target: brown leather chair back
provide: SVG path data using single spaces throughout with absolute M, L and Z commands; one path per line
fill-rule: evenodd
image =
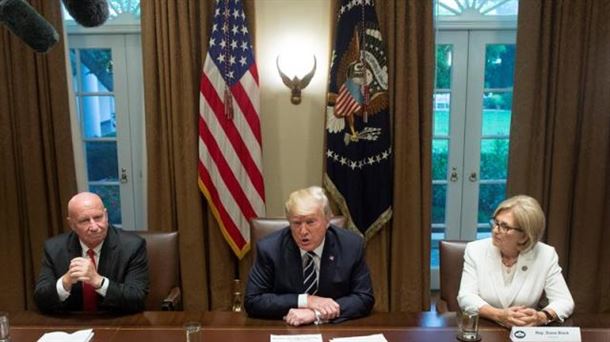
M 440 301 L 437 305 L 437 311 L 441 312 L 450 311 L 459 311 L 459 306 L 457 300 L 460 285 L 464 259 L 464 253 L 467 241 L 445 240 L 439 241 L 440 263 Z
M 172 304 L 167 302 L 168 293 L 174 292 L 173 296 L 176 296 L 175 291 L 179 297 L 180 292 L 179 250 L 178 237 L 178 232 L 145 232 L 141 231 L 137 233 L 146 240 L 149 272 L 150 286 L 149 293 L 145 305 L 145 309 L 149 311 L 169 310 L 175 309 Z
M 254 261 L 256 254 L 256 242 L 272 232 L 277 231 L 289 225 L 288 219 L 284 218 L 267 218 L 262 217 L 258 218 L 254 218 L 250 220 L 251 234 L 253 256 Z M 345 217 L 341 216 L 335 216 L 330 219 L 331 224 L 343 228 L 345 225 Z

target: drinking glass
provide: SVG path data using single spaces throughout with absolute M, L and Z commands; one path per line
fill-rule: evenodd
M 8 313 L 4 312 L 0 312 L 0 342 L 10 342 L 10 328 L 9 324 Z
M 187 322 L 184 326 L 186 337 L 186 342 L 200 342 L 201 340 L 201 324 L 198 322 Z
M 462 341 L 479 341 L 481 338 L 478 332 L 478 328 L 479 316 L 478 310 L 473 308 L 468 308 L 464 310 L 457 313 L 457 326 L 458 324 L 457 338 Z

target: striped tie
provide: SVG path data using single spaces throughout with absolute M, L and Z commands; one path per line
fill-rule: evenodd
M 304 256 L 305 265 L 303 271 L 303 277 L 304 281 L 303 282 L 305 293 L 312 295 L 316 294 L 318 289 L 317 273 L 314 260 L 316 253 L 309 251 Z

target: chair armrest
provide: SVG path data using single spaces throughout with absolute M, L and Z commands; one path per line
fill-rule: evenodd
M 166 298 L 162 301 L 161 307 L 162 311 L 173 311 L 177 309 L 181 303 L 181 291 L 179 287 L 175 287 L 170 290 L 170 291 Z

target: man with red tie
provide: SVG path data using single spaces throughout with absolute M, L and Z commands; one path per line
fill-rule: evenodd
M 34 295 L 36 303 L 40 310 L 46 312 L 71 311 L 84 311 L 88 312 L 107 311 L 124 313 L 142 311 L 149 286 L 148 268 L 145 241 L 136 234 L 118 229 L 109 224 L 107 211 L 100 197 L 94 193 L 84 192 L 74 196 L 68 203 L 68 222 L 71 232 L 58 235 L 45 242 L 43 260 Z

